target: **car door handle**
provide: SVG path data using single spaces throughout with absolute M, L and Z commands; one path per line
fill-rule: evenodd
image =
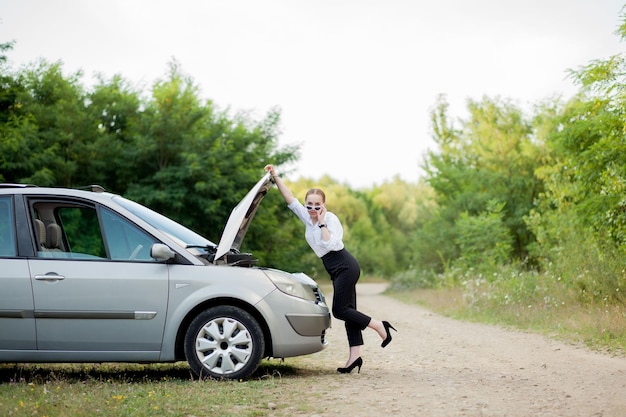
M 66 278 L 63 276 L 53 272 L 50 272 L 43 275 L 35 275 L 35 280 L 44 281 L 58 281 L 63 280 Z

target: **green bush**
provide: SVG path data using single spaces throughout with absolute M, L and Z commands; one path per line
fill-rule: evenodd
M 402 291 L 415 288 L 433 288 L 438 286 L 438 276 L 434 272 L 424 271 L 416 269 L 410 269 L 396 274 L 391 277 L 389 288 L 394 291 Z
M 480 271 L 488 271 L 500 264 L 506 264 L 512 252 L 512 238 L 508 229 L 503 222 L 503 213 L 504 205 L 492 201 L 488 205 L 487 210 L 479 215 L 471 216 L 466 212 L 461 214 L 455 224 L 457 232 L 456 242 L 461 252 L 461 257 L 456 262 L 457 264 Z

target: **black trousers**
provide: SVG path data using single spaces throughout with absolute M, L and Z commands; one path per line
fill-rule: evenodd
M 356 284 L 360 276 L 360 267 L 356 259 L 346 250 L 342 249 L 343 250 L 330 252 L 322 257 L 322 261 L 332 281 L 334 290 L 332 308 L 332 312 L 334 317 L 345 322 L 345 326 L 348 340 L 350 347 L 363 345 L 362 331 L 367 327 L 372 318 L 357 310 L 356 289 Z

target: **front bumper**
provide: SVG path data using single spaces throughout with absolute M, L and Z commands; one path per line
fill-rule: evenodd
M 269 329 L 272 346 L 271 351 L 271 356 L 281 358 L 305 355 L 323 350 L 328 344 L 325 338 L 327 329 L 331 326 L 331 316 L 328 306 L 323 302 L 314 302 L 287 295 L 279 290 L 271 293 L 256 306 L 264 315 Z
M 330 314 L 287 314 L 286 317 L 289 323 L 295 332 L 302 336 L 319 336 L 321 330 L 323 331 L 330 327 L 331 319 Z

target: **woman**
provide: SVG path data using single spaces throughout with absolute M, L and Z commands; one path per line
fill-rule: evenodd
M 356 310 L 356 284 L 360 275 L 360 267 L 355 258 L 344 248 L 342 224 L 334 213 L 328 212 L 325 206 L 325 195 L 322 190 L 315 188 L 311 189 L 306 193 L 304 206 L 295 198 L 290 190 L 277 175 L 273 165 L 266 165 L 265 170 L 270 173 L 281 194 L 291 210 L 305 223 L 305 236 L 306 240 L 318 257 L 322 259 L 325 269 L 329 273 L 334 289 L 332 310 L 334 317 L 345 322 L 345 326 L 349 345 L 349 357 L 345 367 L 336 369 L 341 373 L 349 373 L 357 366 L 359 374 L 363 361 L 360 355 L 360 347 L 363 343 L 362 331 L 368 327 L 376 331 L 383 340 L 381 347 L 387 346 L 392 340 L 390 329 L 397 330 L 388 322 L 374 319 Z

